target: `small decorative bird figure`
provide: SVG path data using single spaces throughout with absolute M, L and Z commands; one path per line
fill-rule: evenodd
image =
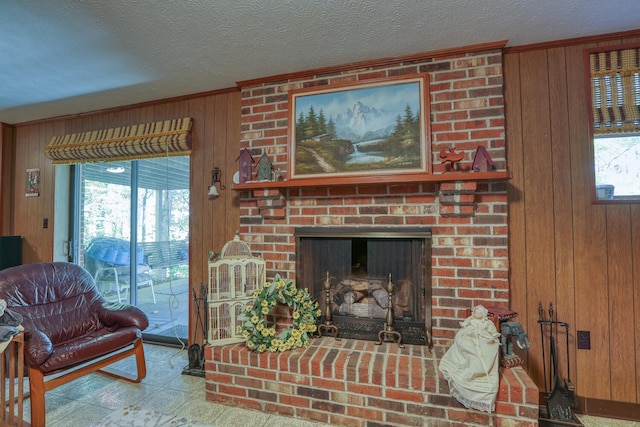
M 439 155 L 442 160 L 443 163 L 450 162 L 451 164 L 451 168 L 453 171 L 454 163 L 458 162 L 463 159 L 464 155 L 464 153 L 456 153 L 454 148 L 449 148 L 448 151 L 444 149 L 441 150 Z

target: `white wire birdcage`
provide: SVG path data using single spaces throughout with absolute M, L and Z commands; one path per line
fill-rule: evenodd
M 237 318 L 245 310 L 246 302 L 242 301 L 209 303 L 209 315 L 210 323 L 208 339 L 210 344 L 217 345 L 222 345 L 242 341 L 243 339 L 241 335 L 237 333 L 237 327 L 239 324 Z
M 239 233 L 236 233 L 233 239 L 225 244 L 222 249 L 220 255 L 220 259 L 229 258 L 246 258 L 252 256 L 249 245 L 245 242 L 239 239 Z
M 224 245 L 219 259 L 209 262 L 209 291 L 208 295 L 209 307 L 209 344 L 217 345 L 243 341 L 243 337 L 236 331 L 237 316 L 242 313 L 247 303 L 252 302 L 252 293 L 266 282 L 266 262 L 261 258 L 252 256 L 249 246 L 245 242 L 241 241 L 237 233 L 233 240 L 228 242 Z
M 220 259 L 210 263 L 209 282 L 209 301 L 220 301 L 230 299 L 246 298 L 251 296 L 254 291 L 264 284 L 266 277 L 266 268 L 265 261 L 260 258 L 251 257 L 253 258 L 227 259 Z

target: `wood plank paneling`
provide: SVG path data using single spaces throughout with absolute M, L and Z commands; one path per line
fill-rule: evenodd
M 0 215 L 0 235 L 9 235 L 13 234 L 13 216 L 11 208 L 15 197 L 15 164 L 14 160 L 15 156 L 15 127 L 0 123 L 0 160 L 0 208 L 2 212 Z
M 232 231 L 227 235 L 227 208 L 236 192 L 231 189 L 231 183 L 234 172 L 237 168 L 232 164 L 225 164 L 227 157 L 227 150 L 232 151 L 234 147 L 227 147 L 226 143 L 228 128 L 222 125 L 227 116 L 227 101 L 226 97 L 219 97 L 215 99 L 214 108 L 214 113 L 217 118 L 212 140 L 214 149 L 213 156 L 213 161 L 209 164 L 209 168 L 220 167 L 221 171 L 221 182 L 225 187 L 224 191 L 220 189 L 220 195 L 218 199 L 211 201 L 213 217 L 211 223 L 212 232 L 214 237 L 209 243 L 215 252 L 219 252 L 227 241 L 232 239 L 234 234 L 235 230 L 228 230 Z M 216 236 L 222 236 L 222 240 L 216 240 Z
M 553 206 L 551 146 L 549 100 L 549 93 L 546 52 L 531 52 L 520 55 L 521 104 L 527 113 L 522 115 L 523 177 L 525 240 L 526 278 L 527 298 L 526 305 L 521 311 L 529 314 L 528 330 L 539 330 L 537 323 L 538 306 L 541 302 L 546 309 L 551 301 L 556 306 L 554 289 L 547 287 L 554 282 L 553 272 L 555 263 L 553 248 L 553 211 L 548 208 Z
M 189 116 L 194 118 L 192 129 L 192 153 L 199 153 L 199 155 L 192 155 L 190 165 L 190 212 L 200 212 L 190 216 L 190 252 L 189 256 L 190 280 L 190 288 L 195 290 L 197 295 L 200 295 L 200 284 L 206 284 L 206 248 L 203 227 L 205 215 L 204 204 L 207 183 L 206 172 L 203 167 L 205 160 L 208 156 L 207 152 L 209 148 L 207 144 L 208 136 L 206 131 L 208 123 L 206 106 L 210 97 L 194 99 L 189 101 Z M 195 302 L 190 298 L 190 324 L 195 325 Z M 188 339 L 193 340 L 193 332 Z M 202 330 L 198 334 L 202 337 Z
M 504 57 L 508 161 L 513 177 L 509 194 L 510 221 L 511 308 L 520 313 L 519 319 L 525 326 L 533 343 L 527 355 L 527 370 L 539 387 L 543 386 L 539 328 L 535 321 L 537 300 L 543 299 L 546 310 L 549 300 L 554 303 L 559 320 L 570 324 L 570 352 L 571 376 L 579 396 L 606 401 L 640 403 L 640 314 L 640 244 L 639 205 L 593 205 L 590 199 L 590 149 L 588 107 L 584 78 L 583 50 L 596 45 L 592 43 L 552 47 L 508 53 Z M 591 350 L 577 350 L 575 330 L 590 331 Z M 566 355 L 560 354 L 561 372 L 566 376 Z M 630 38 L 606 43 L 630 42 Z
M 634 312 L 633 297 L 633 271 L 630 207 L 626 205 L 608 205 L 606 210 L 607 248 L 606 246 L 607 262 L 606 266 L 608 286 L 609 338 L 609 358 L 611 365 L 611 399 L 618 401 L 636 402 L 636 390 L 635 375 L 629 375 L 631 366 L 626 352 L 620 351 L 620 345 L 629 339 L 629 314 Z
M 19 128 L 16 137 L 16 166 L 14 179 L 16 189 L 13 204 L 14 229 L 12 234 L 23 236 L 23 247 L 22 262 L 27 263 L 37 261 L 51 243 L 45 242 L 45 233 L 43 232 L 41 215 L 43 211 L 41 204 L 43 199 L 42 195 L 37 197 L 26 197 L 26 170 L 30 168 L 39 168 L 41 155 L 40 146 L 40 126 L 30 126 L 28 132 L 24 133 Z M 48 175 L 41 169 L 40 180 L 40 188 L 46 188 L 54 178 Z
M 530 373 L 531 377 L 542 381 L 542 365 L 540 359 L 540 337 L 536 322 L 537 316 L 532 316 L 527 309 L 527 287 L 522 285 L 515 286 L 514 284 L 526 284 L 526 258 L 521 255 L 526 253 L 525 235 L 524 194 L 524 156 L 522 143 L 522 117 L 519 113 L 507 116 L 506 131 L 506 141 L 518 141 L 518 144 L 508 145 L 507 156 L 507 163 L 512 173 L 512 178 L 509 182 L 507 187 L 509 203 L 509 247 L 510 285 L 510 308 L 519 313 L 518 320 L 528 333 L 531 344 L 530 351 L 519 353 L 534 370 Z M 511 107 L 519 106 L 521 97 L 520 72 L 519 55 L 506 55 L 503 62 L 505 83 L 505 104 L 507 112 L 511 111 Z M 520 108 L 514 108 L 513 111 L 520 111 Z
M 640 402 L 640 300 L 640 268 L 639 264 L 640 256 L 640 205 L 633 205 L 631 208 L 631 231 L 632 253 L 633 266 L 632 270 L 633 274 L 632 284 L 633 288 L 633 294 L 629 296 L 633 301 L 634 310 L 628 318 L 628 323 L 633 329 L 633 340 L 635 346 L 629 345 L 626 350 L 633 353 L 634 357 L 628 357 L 629 375 L 635 379 L 636 389 L 636 402 Z M 629 332 L 625 341 L 627 342 L 631 341 L 631 327 L 627 329 Z M 634 364 L 629 366 L 632 362 Z
M 576 385 L 583 392 L 588 391 L 588 396 L 603 399 L 611 399 L 610 362 L 608 356 L 608 297 L 606 273 L 606 222 L 604 206 L 591 204 L 590 195 L 590 166 L 587 103 L 583 79 L 584 71 L 583 48 L 579 46 L 567 47 L 567 74 L 576 78 L 569 80 L 568 90 L 569 100 L 569 127 L 571 138 L 571 155 L 573 216 L 574 238 L 576 306 L 575 330 L 591 331 L 591 349 L 577 351 L 576 366 L 578 373 Z
M 53 254 L 54 236 L 54 206 L 55 172 L 53 164 L 38 156 L 38 165 L 41 175 L 49 178 L 45 181 L 41 181 L 38 205 L 39 210 L 38 217 L 35 222 L 42 232 L 38 247 L 38 257 L 49 253 Z M 41 145 L 41 141 L 49 141 L 53 127 L 53 123 L 48 123 L 44 126 L 39 126 L 39 135 L 35 150 L 42 150 Z M 44 228 L 44 222 L 46 218 L 48 226 Z
M 7 195 L 9 188 L 8 182 L 5 177 L 7 167 L 4 163 L 9 163 L 5 154 L 5 150 L 13 141 L 12 136 L 9 136 L 8 126 L 0 122 L 0 236 L 3 235 L 8 228 L 3 226 L 4 225 L 3 216 L 4 210 L 3 208 L 5 199 Z
M 232 191 L 231 187 L 233 176 L 238 170 L 238 164 L 237 159 L 240 152 L 239 146 L 225 144 L 225 152 L 223 162 L 227 166 L 225 183 L 227 186 L 227 191 L 225 203 L 226 208 L 225 217 L 225 231 L 228 236 L 233 236 L 240 226 L 240 213 L 239 208 L 240 192 Z M 226 104 L 224 108 L 226 112 L 226 140 L 240 141 L 241 135 L 241 116 L 228 113 L 241 110 L 241 99 L 240 92 L 235 93 L 230 93 L 225 97 Z
M 506 141 L 518 141 L 519 143 L 507 147 L 507 163 L 512 172 L 513 176 L 507 188 L 509 203 L 509 254 L 510 276 L 510 307 L 519 313 L 519 320 L 529 333 L 532 349 L 524 354 L 525 360 L 534 360 L 528 364 L 536 369 L 540 367 L 539 372 L 531 372 L 532 377 L 542 379 L 542 366 L 539 360 L 540 351 L 536 349 L 536 344 L 540 342 L 536 335 L 537 329 L 531 327 L 532 321 L 526 308 L 527 301 L 526 286 L 513 286 L 513 283 L 526 284 L 526 258 L 522 256 L 526 251 L 524 203 L 524 158 L 522 142 L 522 114 L 512 114 L 506 116 Z M 511 111 L 511 107 L 519 106 L 512 111 L 520 111 L 521 88 L 519 55 L 508 55 L 503 58 L 505 85 L 505 105 L 507 113 Z
M 549 49 L 547 56 L 548 60 L 550 123 L 550 129 L 552 162 L 550 171 L 552 178 L 553 200 L 553 219 L 555 274 L 555 312 L 559 321 L 569 322 L 572 327 L 575 313 L 574 275 L 573 260 L 573 241 L 570 168 L 571 160 L 569 131 L 566 125 L 568 119 L 567 78 L 565 56 L 565 48 Z M 564 348 L 566 341 L 560 341 L 558 348 L 564 350 L 558 353 L 558 363 L 561 377 L 571 376 L 567 371 L 567 353 Z M 570 365 L 575 371 L 575 350 L 570 352 L 571 361 Z M 570 345 L 575 348 L 575 333 L 569 332 Z

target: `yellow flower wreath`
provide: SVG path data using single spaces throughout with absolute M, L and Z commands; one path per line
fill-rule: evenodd
M 245 339 L 247 347 L 261 353 L 265 351 L 276 352 L 282 352 L 293 349 L 308 346 L 310 335 L 317 330 L 317 320 L 321 313 L 317 302 L 312 301 L 310 296 L 306 289 L 298 289 L 292 280 L 284 280 L 277 274 L 272 282 L 267 282 L 264 286 L 253 293 L 253 302 L 247 305 L 246 310 L 237 318 L 242 322 L 238 329 Z M 276 335 L 275 325 L 268 326 L 266 317 L 278 302 L 285 304 L 293 308 L 293 324 L 291 328 L 284 329 Z

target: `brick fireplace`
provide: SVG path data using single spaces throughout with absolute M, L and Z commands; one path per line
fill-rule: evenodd
M 495 421 L 498 425 L 537 425 L 537 390 L 522 368 L 502 371 L 496 414 L 489 415 L 466 409 L 449 396 L 447 386 L 438 373 L 436 365 L 473 305 L 509 307 L 507 179 L 475 175 L 470 170 L 476 147 L 485 147 L 498 171 L 506 171 L 502 55 L 502 43 L 439 53 L 412 56 L 300 74 L 239 83 L 242 91 L 242 148 L 246 148 L 257 158 L 266 152 L 276 168 L 286 173 L 287 157 L 288 92 L 295 89 L 403 75 L 425 73 L 429 74 L 430 134 L 432 172 L 443 179 L 315 186 L 246 186 L 239 192 L 240 212 L 240 233 L 254 253 L 266 259 L 268 279 L 277 274 L 297 281 L 296 229 L 324 230 L 430 229 L 429 301 L 426 325 L 435 348 L 430 353 L 427 345 L 413 344 L 401 349 L 389 342 L 377 347 L 373 342 L 351 339 L 336 341 L 328 337 L 314 340 L 310 348 L 281 354 L 256 354 L 247 351 L 243 344 L 207 348 L 207 399 L 341 425 L 486 425 Z M 465 156 L 455 168 L 456 179 L 448 179 L 452 171 L 440 161 L 438 153 L 451 147 Z
M 342 227 L 301 227 L 295 229 L 296 249 L 296 279 L 298 286 L 306 287 L 318 302 L 323 313 L 327 312 L 325 283 L 329 277 L 329 305 L 331 319 L 340 337 L 378 341 L 387 316 L 393 315 L 396 340 L 408 343 L 432 346 L 431 335 L 431 230 L 426 227 L 399 228 L 389 227 L 346 228 Z M 393 286 L 391 308 L 387 288 L 390 281 Z
M 464 181 L 404 182 L 361 185 L 337 185 L 252 189 L 240 191 L 240 234 L 254 252 L 266 259 L 268 277 L 278 274 L 296 280 L 296 247 L 295 232 L 297 228 L 359 228 L 364 230 L 383 227 L 399 230 L 421 227 L 431 229 L 432 328 L 435 342 L 447 342 L 453 337 L 466 310 L 476 304 L 508 306 L 509 298 L 508 267 L 508 226 L 507 185 L 505 180 L 475 180 L 471 178 Z M 385 77 L 423 73 L 429 74 L 432 167 L 434 176 L 447 177 L 449 166 L 442 163 L 438 152 L 451 147 L 464 154 L 464 158 L 456 167 L 456 171 L 469 172 L 476 148 L 481 145 L 490 153 L 496 170 L 506 170 L 504 112 L 501 43 L 498 48 L 457 52 L 437 57 L 413 57 L 405 61 L 386 61 L 381 65 L 364 66 L 333 73 L 319 73 L 297 78 L 277 76 L 266 82 L 238 82 L 242 90 L 242 148 L 250 149 L 256 159 L 266 152 L 276 168 L 286 172 L 287 164 L 288 91 L 295 89 Z

